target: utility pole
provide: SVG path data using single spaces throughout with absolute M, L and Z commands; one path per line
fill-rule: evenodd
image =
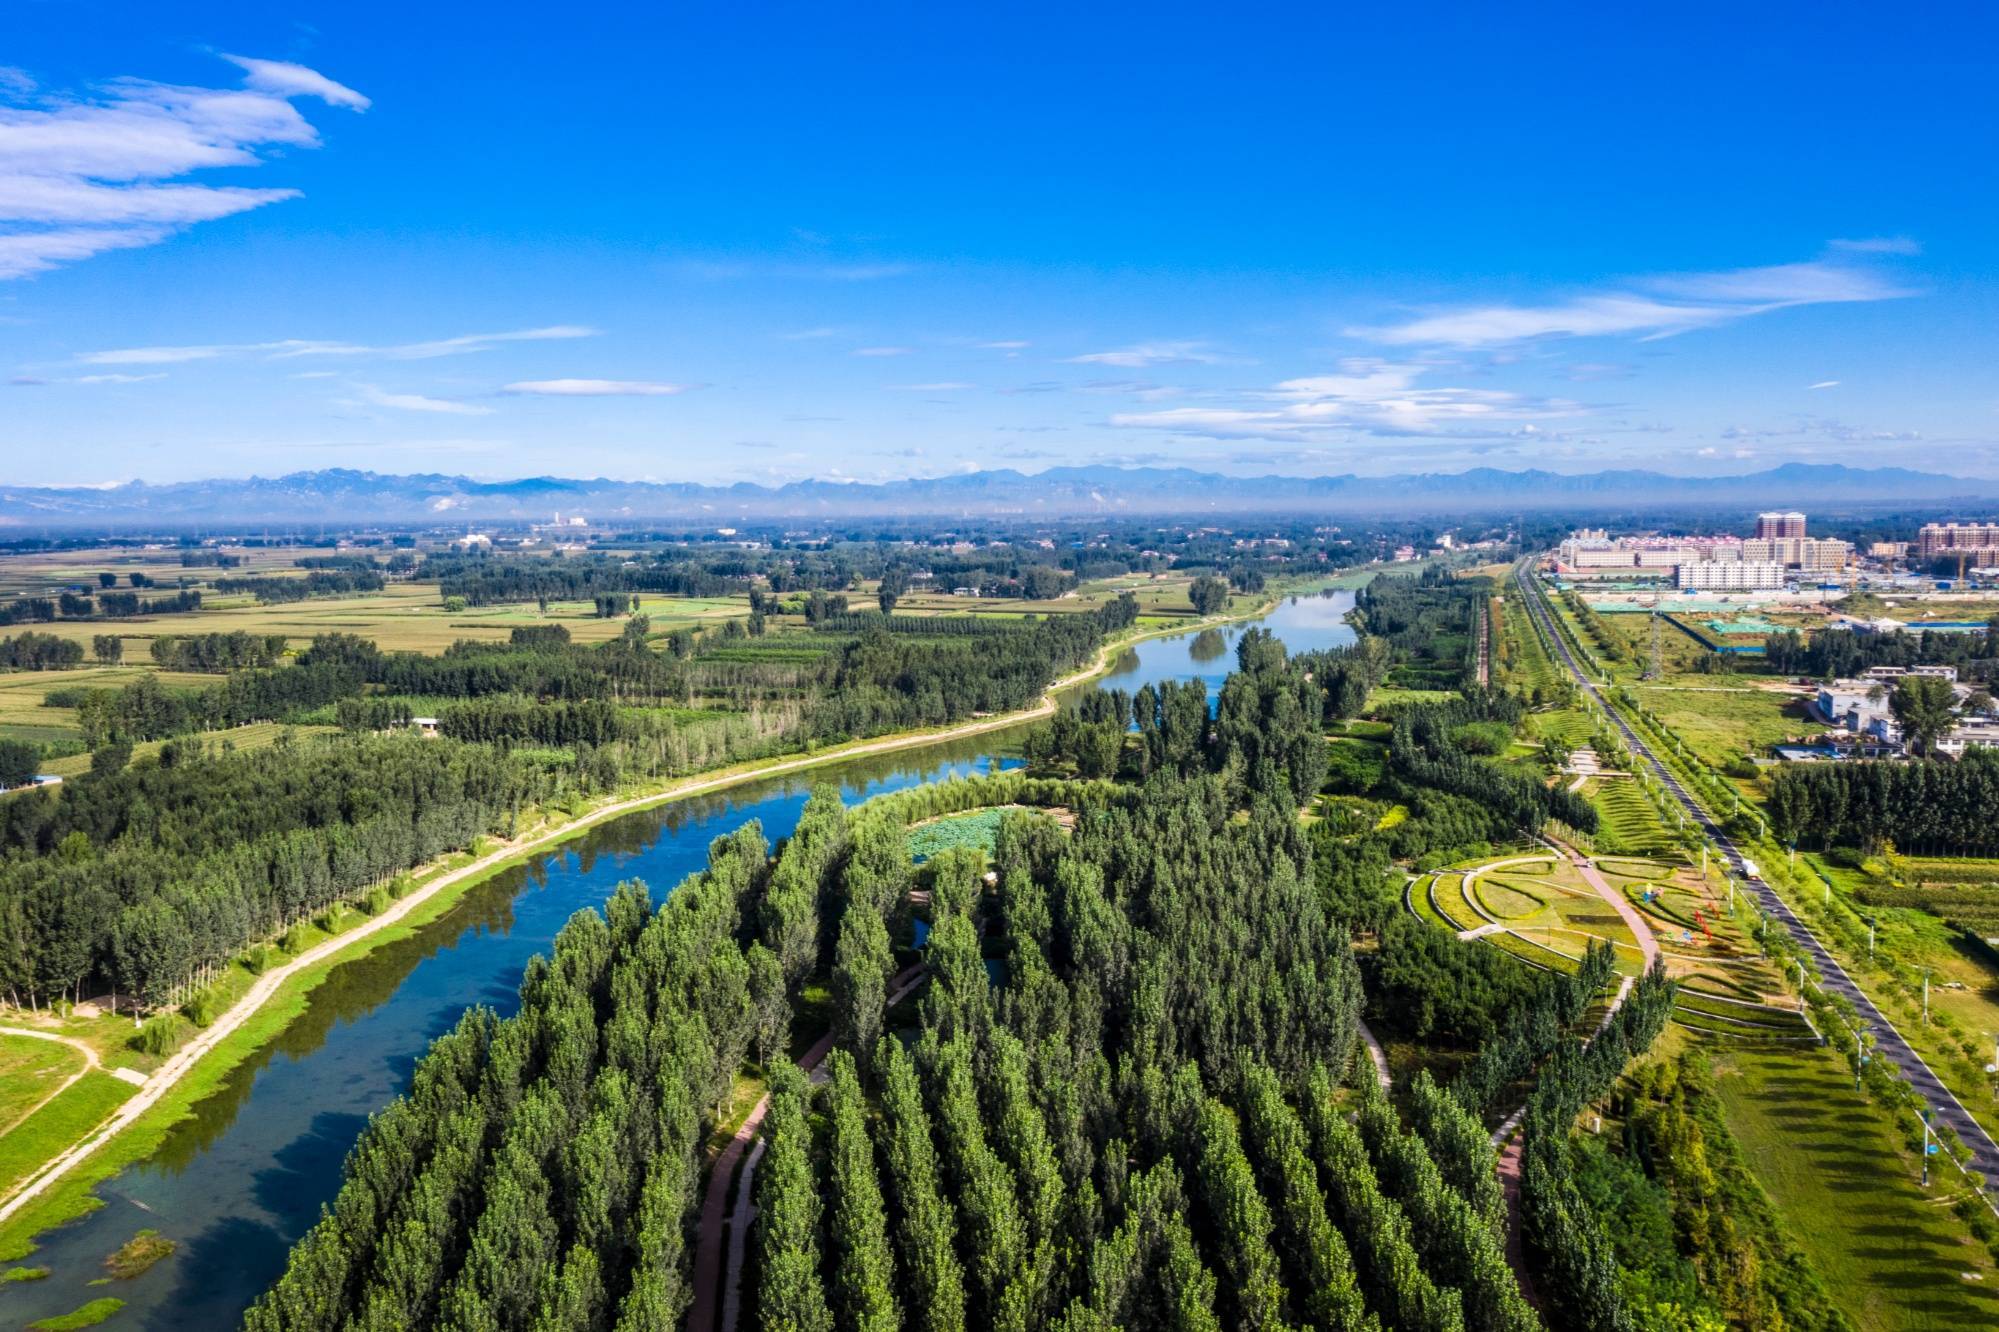
M 1929 1158 L 1933 1149 L 1931 1139 L 1931 1110 L 1926 1106 L 1922 1112 L 1924 1130 L 1922 1187 L 1927 1189 L 1930 1182 Z
M 1930 972 L 1926 967 L 1923 977 L 1922 1006 L 1922 1025 L 1927 1027 L 1928 1023 L 1930 983 Z
M 1870 917 L 1868 921 L 1869 934 L 1868 939 L 1868 959 L 1871 964 L 1874 955 L 1875 941 L 1875 919 Z

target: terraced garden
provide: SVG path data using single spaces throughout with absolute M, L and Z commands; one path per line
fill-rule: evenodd
M 1703 880 L 1697 867 L 1669 859 L 1608 856 L 1596 861 L 1599 874 L 1646 918 L 1671 974 L 1683 984 L 1674 1020 L 1698 1038 L 1731 1044 L 1816 1042 L 1816 1034 L 1785 998 L 1781 980 L 1728 909 L 1724 891 Z M 1516 855 L 1417 878 L 1405 898 L 1413 915 L 1454 932 L 1483 931 L 1475 937 L 1538 967 L 1570 971 L 1591 941 L 1607 941 L 1616 949 L 1620 972 L 1634 976 L 1643 965 L 1639 945 L 1621 916 L 1569 862 L 1550 856 Z

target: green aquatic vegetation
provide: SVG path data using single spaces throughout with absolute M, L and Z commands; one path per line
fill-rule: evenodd
M 105 1265 L 114 1279 L 128 1280 L 137 1277 L 171 1254 L 175 1248 L 175 1242 L 159 1235 L 157 1231 L 149 1228 L 140 1231 L 129 1241 L 108 1258 Z
M 110 1296 L 91 1301 L 69 1314 L 57 1316 L 35 1322 L 28 1325 L 29 1332 L 67 1332 L 100 1324 L 124 1307 L 124 1301 Z

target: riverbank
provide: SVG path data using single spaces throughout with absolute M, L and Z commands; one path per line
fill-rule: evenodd
M 405 939 L 440 918 L 479 883 L 625 814 L 747 784 L 870 756 L 924 748 L 1022 725 L 1054 712 L 1061 696 L 1107 673 L 1131 646 L 1147 639 L 1178 636 L 1267 614 L 1283 594 L 1239 599 L 1226 615 L 1156 625 L 1100 646 L 1091 664 L 1050 685 L 1034 708 L 925 731 L 908 732 L 748 763 L 617 795 L 572 818 L 564 818 L 481 854 L 461 853 L 429 867 L 409 892 L 375 916 L 355 918 L 347 929 L 259 976 L 225 1012 L 154 1072 L 144 1089 L 83 1139 L 56 1155 L 16 1195 L 0 1207 L 0 1253 L 14 1258 L 33 1250 L 36 1235 L 99 1206 L 92 1188 L 127 1166 L 155 1155 L 168 1132 L 225 1083 L 230 1073 L 276 1040 L 304 1010 L 313 990 L 338 968 L 396 940 Z

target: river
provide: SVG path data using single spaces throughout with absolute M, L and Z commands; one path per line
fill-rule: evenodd
M 416 1060 L 473 1003 L 511 1013 L 522 970 L 579 907 L 598 906 L 623 879 L 641 878 L 660 894 L 705 864 L 708 842 L 754 819 L 773 843 L 791 832 L 813 784 L 837 781 L 849 803 L 930 781 L 1017 767 L 1018 731 L 1003 731 L 840 764 L 624 815 L 475 887 L 438 921 L 335 970 L 311 993 L 304 1012 L 170 1131 L 157 1152 L 98 1186 L 104 1207 L 43 1237 L 29 1263 L 52 1269 L 44 1281 L 0 1285 L 0 1319 L 9 1327 L 68 1312 L 105 1294 L 127 1301 L 111 1327 L 178 1330 L 234 1328 L 243 1310 L 282 1269 L 290 1245 L 311 1225 L 339 1187 L 342 1162 L 368 1119 L 406 1087 Z M 1200 678 L 1215 692 L 1232 666 L 1243 625 L 1135 643 L 1095 686 L 1135 691 L 1143 683 Z M 1350 644 L 1351 592 L 1290 598 L 1260 621 L 1295 652 Z M 177 1243 L 176 1253 L 139 1278 L 93 1287 L 107 1255 L 148 1226 Z

